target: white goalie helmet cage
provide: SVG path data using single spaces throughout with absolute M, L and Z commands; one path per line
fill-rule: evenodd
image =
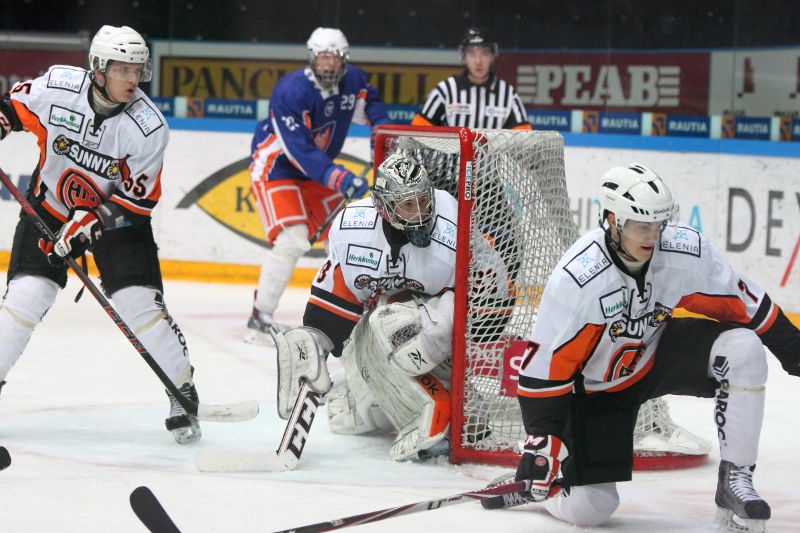
M 676 205 L 674 195 L 658 174 L 651 169 L 641 164 L 633 163 L 626 167 L 616 167 L 609 170 L 602 176 L 599 194 L 600 214 L 599 223 L 602 228 L 608 212 L 615 213 L 617 230 L 621 232 L 628 220 L 647 222 L 661 222 L 665 224 L 672 220 L 676 212 Z
M 343 32 L 339 29 L 318 27 L 312 33 L 307 42 L 309 61 L 310 67 L 322 84 L 329 85 L 333 85 L 338 83 L 345 74 L 349 60 L 349 44 Z M 317 55 L 324 52 L 328 52 L 336 54 L 340 56 L 342 60 L 341 68 L 337 72 L 327 73 L 322 73 L 318 72 L 316 64 Z
M 150 81 L 152 74 L 152 65 L 149 50 L 144 39 L 138 32 L 127 26 L 117 27 L 105 25 L 95 35 L 90 46 L 89 56 L 90 70 L 94 71 L 99 70 L 104 72 L 110 61 L 117 61 L 144 65 L 140 82 Z

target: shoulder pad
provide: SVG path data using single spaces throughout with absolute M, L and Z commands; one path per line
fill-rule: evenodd
M 139 98 L 126 108 L 125 112 L 136 124 L 142 132 L 145 138 L 165 125 L 161 115 L 149 101 L 145 98 Z
M 659 247 L 659 251 L 679 253 L 699 257 L 701 256 L 701 240 L 700 233 L 692 228 L 685 226 L 669 227 L 664 231 Z
M 578 285 L 582 287 L 605 270 L 611 267 L 613 263 L 602 248 L 598 242 L 591 241 L 587 247 L 577 253 L 573 258 L 562 267 L 564 271 L 572 277 Z
M 431 237 L 432 240 L 437 242 L 454 251 L 456 250 L 457 224 L 454 222 L 440 215 L 437 215 Z
M 46 85 L 48 89 L 64 90 L 76 93 L 80 93 L 85 83 L 88 83 L 87 71 L 76 67 L 62 66 L 53 66 L 47 74 Z
M 357 205 L 352 205 L 345 208 L 340 221 L 339 229 L 346 230 L 375 229 L 379 219 L 377 210 L 373 206 Z

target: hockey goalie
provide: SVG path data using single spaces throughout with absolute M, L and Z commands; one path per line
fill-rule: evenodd
M 332 432 L 344 434 L 360 434 L 382 429 L 397 430 L 397 436 L 388 455 L 395 461 L 432 456 L 446 451 L 450 412 L 449 383 L 453 320 L 453 291 L 455 283 L 457 201 L 448 193 L 433 188 L 424 167 L 405 157 L 394 155 L 387 158 L 378 169 L 371 197 L 350 204 L 333 222 L 329 237 L 330 255 L 314 280 L 304 317 L 304 327 L 275 335 L 279 362 L 279 414 L 286 419 L 294 404 L 302 377 L 307 378 L 315 391 L 327 394 L 327 412 Z M 486 240 L 476 254 L 485 272 L 485 285 L 491 285 L 498 302 L 508 299 L 507 275 L 502 258 Z M 329 352 L 339 358 L 344 367 L 328 378 L 325 360 Z

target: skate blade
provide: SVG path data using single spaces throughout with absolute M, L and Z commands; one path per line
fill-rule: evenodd
M 765 526 L 765 520 L 759 519 L 742 519 L 737 517 L 730 509 L 718 508 L 714 522 L 718 526 L 719 530 L 734 533 L 763 533 L 766 531 Z
M 252 329 L 248 329 L 244 337 L 244 342 L 251 344 L 265 346 L 275 346 L 274 342 L 271 336 L 267 333 L 262 332 L 258 330 Z
M 171 431 L 176 442 L 180 444 L 185 444 L 195 442 L 201 440 L 202 432 L 199 426 L 195 426 L 193 427 L 188 427 L 176 429 Z

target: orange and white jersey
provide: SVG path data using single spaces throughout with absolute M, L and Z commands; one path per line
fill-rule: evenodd
M 384 233 L 381 219 L 370 198 L 353 202 L 334 219 L 329 234 L 329 256 L 312 285 L 321 291 L 312 291 L 311 302 L 337 314 L 348 313 L 347 308 L 336 305 L 337 296 L 353 303 L 360 311 L 351 318 L 357 321 L 363 308 L 372 306 L 383 295 L 390 296 L 405 291 L 434 296 L 445 290 L 452 290 L 455 284 L 457 201 L 445 191 L 436 190 L 435 195 L 435 217 L 430 246 L 422 248 L 407 243 L 393 250 Z
M 671 225 L 666 228 L 644 274 L 633 278 L 616 266 L 614 260 L 619 261 L 608 248 L 604 231 L 599 228 L 582 237 L 571 247 L 558 264 L 546 286 L 528 348 L 522 363 L 518 391 L 519 395 L 533 398 L 563 395 L 572 392 L 575 379 L 580 375 L 586 392 L 621 390 L 632 385 L 649 371 L 661 335 L 675 308 L 679 307 L 724 322 L 737 324 L 761 334 L 770 328 L 778 313 L 778 308 L 758 284 L 734 270 L 711 242 L 703 235 L 689 226 Z
M 90 106 L 88 93 L 91 89 L 89 73 L 81 68 L 57 65 L 52 67 L 41 77 L 16 84 L 9 93 L 12 105 L 24 128 L 37 136 L 40 153 L 38 172 L 34 175 L 33 191 L 44 207 L 59 220 L 65 220 L 71 208 L 78 206 L 97 207 L 100 203 L 113 202 L 134 215 L 149 216 L 161 195 L 161 174 L 164 154 L 169 138 L 169 131 L 164 117 L 144 93 L 138 88 L 131 101 L 112 116 L 99 119 Z

